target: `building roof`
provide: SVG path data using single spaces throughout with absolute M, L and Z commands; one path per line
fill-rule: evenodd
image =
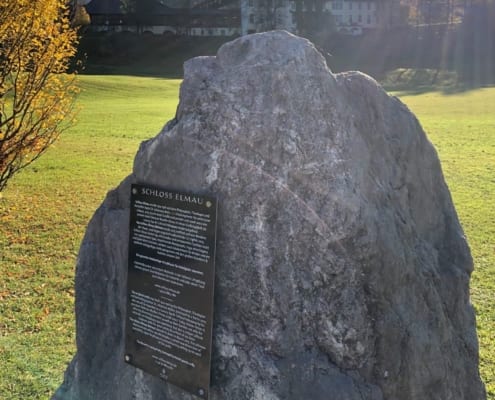
M 120 4 L 120 0 L 93 0 L 88 4 L 87 4 L 85 8 L 89 14 L 121 14 L 122 12 Z

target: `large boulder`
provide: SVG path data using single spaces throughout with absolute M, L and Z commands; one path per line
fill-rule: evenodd
M 155 399 L 192 400 L 196 398 L 124 362 L 124 322 L 125 318 L 130 186 L 135 181 L 184 191 L 215 193 L 219 200 L 211 393 L 211 400 L 481 400 L 487 398 L 478 371 L 478 349 L 474 315 L 469 296 L 469 278 L 474 266 L 434 149 L 413 114 L 399 100 L 387 94 L 372 78 L 357 72 L 331 74 L 323 58 L 308 41 L 281 31 L 243 37 L 221 47 L 216 57 L 199 57 L 186 62 L 177 115 L 155 138 L 143 143 L 136 157 L 133 173 L 111 192 L 91 220 L 79 254 L 76 278 L 77 353 L 66 373 L 65 380 L 53 398 L 59 400 L 108 400 Z

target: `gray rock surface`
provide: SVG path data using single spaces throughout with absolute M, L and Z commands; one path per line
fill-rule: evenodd
M 158 399 L 191 400 L 196 398 L 124 363 L 123 358 L 130 183 L 141 182 L 180 190 L 217 193 L 219 206 L 212 390 L 212 400 L 481 400 L 487 398 L 478 374 L 478 350 L 474 313 L 468 297 L 472 260 L 435 152 L 415 117 L 398 99 L 388 96 L 374 80 L 358 72 L 332 74 L 311 43 L 282 31 L 244 37 L 224 45 L 215 57 L 194 58 L 186 63 L 177 116 L 153 139 L 143 143 L 135 159 L 133 174 L 108 196 L 91 221 L 80 250 L 76 278 L 77 354 L 67 370 L 64 382 L 53 398 L 59 400 L 131 400 Z

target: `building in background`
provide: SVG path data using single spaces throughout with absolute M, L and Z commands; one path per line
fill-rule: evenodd
M 311 29 L 323 31 L 337 31 L 344 34 L 358 35 L 370 29 L 388 28 L 404 24 L 407 20 L 407 10 L 401 5 L 400 1 L 388 0 L 241 0 L 241 33 L 245 35 L 250 33 L 266 31 L 272 29 L 284 29 L 294 33 L 305 33 Z
M 86 6 L 92 18 L 92 29 L 98 31 L 129 31 L 141 33 L 164 34 L 174 34 L 194 36 L 233 36 L 278 29 L 282 29 L 298 34 L 321 32 L 330 33 L 336 31 L 344 34 L 359 35 L 371 29 L 388 28 L 407 22 L 407 11 L 399 0 L 161 0 L 127 0 L 127 10 L 122 5 L 122 0 L 94 0 Z M 138 11 L 145 8 L 146 12 Z
M 297 28 L 293 15 L 294 10 L 291 7 L 291 1 L 287 0 L 240 0 L 241 18 L 241 31 L 242 35 L 258 32 L 268 31 L 276 29 L 283 29 L 295 33 Z
M 240 9 L 238 5 L 238 0 L 182 0 L 178 1 L 172 0 L 165 1 L 149 0 L 142 0 L 128 1 L 125 8 L 120 0 L 93 0 L 86 8 L 91 17 L 91 23 L 90 30 L 98 32 L 133 32 L 159 35 L 163 34 L 193 36 L 236 36 L 240 34 Z

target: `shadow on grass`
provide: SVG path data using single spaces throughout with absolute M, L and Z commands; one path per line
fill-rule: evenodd
M 138 35 L 128 33 L 110 34 L 92 33 L 83 37 L 81 41 L 78 54 L 84 67 L 79 73 L 87 75 L 121 75 L 178 79 L 183 78 L 183 65 L 185 61 L 198 56 L 206 56 L 216 54 L 219 47 L 226 42 L 234 38 L 224 37 L 196 37 L 178 36 Z
M 194 57 L 212 55 L 216 54 L 220 46 L 233 38 L 202 38 L 180 37 L 140 36 L 129 34 L 92 34 L 83 38 L 79 52 L 84 67 L 79 73 L 86 75 L 121 75 L 143 77 L 154 77 L 164 79 L 183 79 L 183 63 Z M 370 74 L 388 91 L 400 93 L 406 95 L 418 95 L 430 92 L 441 92 L 447 95 L 452 95 L 477 89 L 495 84 L 495 73 L 492 82 L 481 82 L 474 79 L 463 79 L 457 72 L 449 70 L 421 68 L 399 68 L 384 72 L 385 65 L 375 62 L 369 65 L 353 65 L 352 69 L 361 70 Z M 349 68 L 350 64 L 340 57 L 331 56 L 327 55 L 327 65 L 336 67 L 335 73 Z

